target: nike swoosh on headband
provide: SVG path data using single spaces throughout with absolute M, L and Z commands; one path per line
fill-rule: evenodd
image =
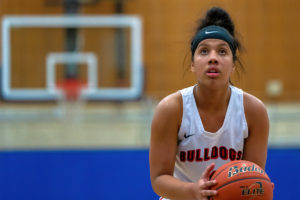
M 219 31 L 205 31 L 205 34 L 217 33 Z

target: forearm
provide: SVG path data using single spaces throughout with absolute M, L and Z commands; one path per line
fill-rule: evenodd
M 159 195 L 165 198 L 168 198 L 174 200 L 192 200 L 194 199 L 193 186 L 194 183 L 186 182 L 184 182 L 170 175 L 161 175 L 152 180 L 152 186 L 154 191 Z

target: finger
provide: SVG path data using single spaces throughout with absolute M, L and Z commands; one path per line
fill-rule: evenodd
M 209 175 L 209 179 L 211 179 L 214 174 L 215 174 L 216 170 L 212 170 L 212 171 Z
M 217 195 L 217 191 L 215 190 L 203 190 L 200 192 L 203 197 L 206 197 L 213 196 Z
M 212 163 L 208 166 L 207 167 L 203 173 L 202 176 L 202 178 L 209 179 L 209 176 L 211 172 L 214 168 L 215 167 L 215 163 Z
M 203 183 L 200 187 L 202 189 L 207 189 L 217 184 L 216 180 L 210 180 L 212 181 L 207 181 Z

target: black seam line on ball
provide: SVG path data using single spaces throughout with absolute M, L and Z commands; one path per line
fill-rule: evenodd
M 215 189 L 218 190 L 224 187 L 229 184 L 242 180 L 248 180 L 255 179 L 264 180 L 268 182 L 270 182 L 270 180 L 266 178 L 258 177 L 253 177 L 249 178 L 243 178 L 232 181 L 229 182 Z

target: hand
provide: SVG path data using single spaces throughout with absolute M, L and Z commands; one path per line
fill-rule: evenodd
M 209 177 L 211 173 L 215 166 L 215 163 L 212 163 L 206 168 L 198 182 L 194 183 L 193 189 L 194 193 L 194 196 L 196 200 L 208 200 L 209 198 L 209 196 L 214 196 L 218 193 L 217 192 L 216 190 L 210 190 L 209 188 L 217 184 L 215 180 L 209 180 Z

